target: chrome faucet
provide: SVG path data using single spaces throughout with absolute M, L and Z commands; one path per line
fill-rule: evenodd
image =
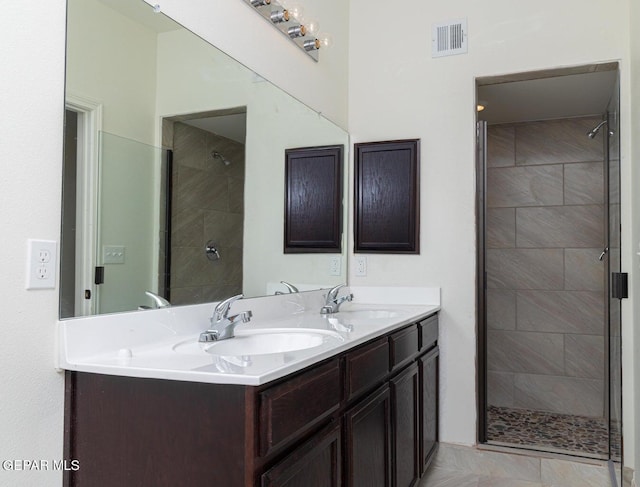
M 171 305 L 169 301 L 162 297 L 150 291 L 145 291 L 145 294 L 151 298 L 154 303 L 156 309 L 157 308 L 162 308 L 171 307 Z
M 226 339 L 235 337 L 234 332 L 236 326 L 241 323 L 245 323 L 249 322 L 252 316 L 252 312 L 247 310 L 232 316 L 228 316 L 229 311 L 232 303 L 239 299 L 243 298 L 243 293 L 229 298 L 219 303 L 214 309 L 213 315 L 210 319 L 211 327 L 207 330 L 200 334 L 199 342 L 208 342 Z
M 320 314 L 327 314 L 338 313 L 340 305 L 346 301 L 352 301 L 353 297 L 353 294 L 345 295 L 339 298 L 337 297 L 339 290 L 347 284 L 342 284 L 334 287 L 329 290 L 326 296 L 325 305 L 321 307 Z
M 282 283 L 287 289 L 289 294 L 290 293 L 297 293 L 299 292 L 298 288 L 291 284 L 285 281 L 281 281 L 281 285 Z M 277 295 L 286 294 L 281 291 L 276 291 L 275 294 Z

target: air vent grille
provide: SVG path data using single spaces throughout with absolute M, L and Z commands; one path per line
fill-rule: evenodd
M 467 19 L 459 19 L 436 24 L 432 25 L 432 57 L 439 57 L 465 53 L 467 52 Z

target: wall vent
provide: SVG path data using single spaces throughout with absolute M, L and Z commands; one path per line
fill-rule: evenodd
M 468 49 L 467 38 L 467 19 L 459 19 L 455 20 L 434 24 L 432 25 L 432 57 L 440 57 L 453 55 L 467 53 Z

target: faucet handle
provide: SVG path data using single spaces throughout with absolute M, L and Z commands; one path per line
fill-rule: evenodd
M 214 311 L 215 320 L 220 321 L 225 318 L 226 318 L 232 303 L 244 297 L 243 294 L 238 294 L 220 302 L 215 308 Z

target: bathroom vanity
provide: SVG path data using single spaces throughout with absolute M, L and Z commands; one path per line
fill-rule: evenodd
M 65 486 L 239 486 L 414 486 L 426 470 L 437 446 L 438 390 L 438 306 L 399 307 L 376 311 L 335 313 L 331 322 L 317 313 L 303 313 L 288 325 L 299 330 L 342 325 L 343 340 L 302 353 L 282 352 L 278 378 L 236 377 L 239 367 L 250 367 L 251 357 L 238 358 L 224 371 L 217 362 L 216 373 L 200 366 L 193 367 L 196 378 L 173 379 L 170 367 L 139 373 L 135 361 L 138 348 L 134 345 L 131 360 L 83 357 L 74 363 L 63 357 L 66 379 L 65 457 L 79 460 L 80 470 L 66 473 Z

